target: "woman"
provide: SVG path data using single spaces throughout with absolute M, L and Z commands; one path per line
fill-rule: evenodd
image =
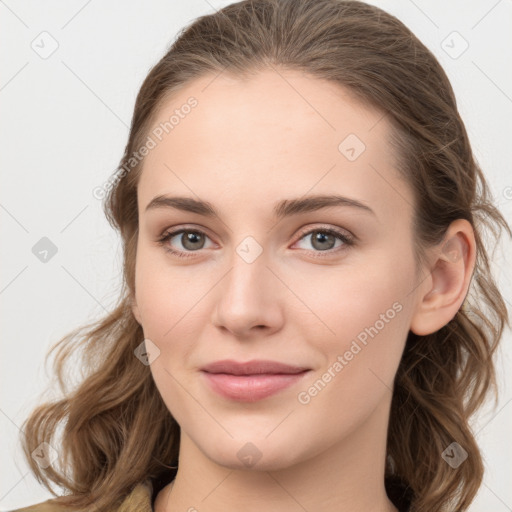
M 123 239 L 125 286 L 116 309 L 106 317 L 60 340 L 56 370 L 63 383 L 63 364 L 81 348 L 87 374 L 77 388 L 35 410 L 25 423 L 24 450 L 33 471 L 51 491 L 50 482 L 66 488 L 67 495 L 17 511 L 98 510 L 174 512 L 178 510 L 439 511 L 467 510 L 482 481 L 483 463 L 468 421 L 496 382 L 492 358 L 509 316 L 491 273 L 488 254 L 482 242 L 483 228 L 512 231 L 489 197 L 486 181 L 474 157 L 448 78 L 430 51 L 395 17 L 362 2 L 335 0 L 255 0 L 236 3 L 191 23 L 148 75 L 138 95 L 125 154 L 109 184 L 104 212 Z M 63 424 L 62 438 L 57 441 L 56 429 Z

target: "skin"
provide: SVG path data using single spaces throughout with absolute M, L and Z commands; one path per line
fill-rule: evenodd
M 295 71 L 269 69 L 244 80 L 224 74 L 194 80 L 160 108 L 154 126 L 164 121 L 192 95 L 199 103 L 146 157 L 138 188 L 139 228 L 133 313 L 161 354 L 149 366 L 161 396 L 181 428 L 180 463 L 176 479 L 158 494 L 155 512 L 195 510 L 208 511 L 396 511 L 384 490 L 384 467 L 387 429 L 393 382 L 409 330 L 421 335 L 437 331 L 454 317 L 467 293 L 475 260 L 475 241 L 470 223 L 457 219 L 447 232 L 450 252 L 442 245 L 430 249 L 428 267 L 416 270 L 412 249 L 413 193 L 396 172 L 393 152 L 387 142 L 390 126 L 383 114 L 359 103 L 339 86 Z M 310 368 L 303 381 L 265 399 L 250 403 L 233 402 L 209 390 L 199 370 L 204 364 L 226 358 L 238 360 L 269 359 Z M 340 205 L 275 221 L 271 210 L 277 201 L 316 194 L 339 194 L 368 204 L 375 214 Z M 371 326 L 397 302 L 402 308 L 306 405 L 298 401 L 298 394 L 317 382 L 364 329 Z M 165 208 L 144 211 L 153 197 L 163 194 L 204 199 L 220 210 L 220 219 Z M 166 244 L 193 256 L 185 259 L 169 254 L 156 240 L 168 230 L 184 227 L 203 231 L 207 236 L 190 247 L 183 245 L 182 233 Z M 302 230 L 330 227 L 357 236 L 355 244 L 336 251 L 344 242 L 335 239 L 326 251 Z M 337 148 L 349 133 L 356 134 L 367 147 L 355 161 L 349 161 Z M 255 239 L 263 251 L 251 264 L 237 254 L 237 247 L 248 235 Z M 250 468 L 236 454 L 250 441 L 262 457 Z

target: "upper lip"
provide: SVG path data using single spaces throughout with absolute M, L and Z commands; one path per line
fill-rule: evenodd
M 309 369 L 305 367 L 289 365 L 275 361 L 267 360 L 255 360 L 244 362 L 239 362 L 232 360 L 221 360 L 206 365 L 201 368 L 201 370 L 209 373 L 223 373 L 235 375 L 271 374 L 297 374 Z

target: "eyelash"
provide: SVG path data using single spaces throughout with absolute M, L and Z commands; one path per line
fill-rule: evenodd
M 302 232 L 297 240 L 298 241 L 306 236 L 317 232 L 330 234 L 336 237 L 342 241 L 345 245 L 334 249 L 330 249 L 323 251 L 307 251 L 315 254 L 315 257 L 328 257 L 333 254 L 345 250 L 350 246 L 354 245 L 355 241 L 353 235 L 348 235 L 330 227 L 319 227 Z M 194 257 L 193 253 L 201 251 L 187 251 L 189 252 L 177 251 L 171 248 L 165 243 L 175 236 L 182 233 L 190 233 L 201 234 L 207 236 L 203 231 L 195 229 L 189 229 L 183 228 L 178 230 L 164 233 L 157 241 L 167 252 L 181 258 L 187 258 Z M 323 253 L 327 253 L 327 256 L 323 256 Z

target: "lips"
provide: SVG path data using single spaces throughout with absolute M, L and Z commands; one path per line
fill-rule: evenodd
M 201 370 L 208 384 L 213 391 L 228 399 L 237 401 L 254 402 L 268 397 L 300 381 L 311 369 L 300 366 L 293 366 L 278 362 L 257 360 L 241 363 L 231 360 L 223 360 L 206 365 Z
M 270 360 L 256 360 L 245 362 L 239 362 L 232 360 L 221 360 L 209 364 L 201 368 L 203 371 L 214 374 L 223 373 L 234 375 L 246 375 L 269 374 L 297 374 L 309 369 L 309 368 L 301 366 L 294 366 Z

